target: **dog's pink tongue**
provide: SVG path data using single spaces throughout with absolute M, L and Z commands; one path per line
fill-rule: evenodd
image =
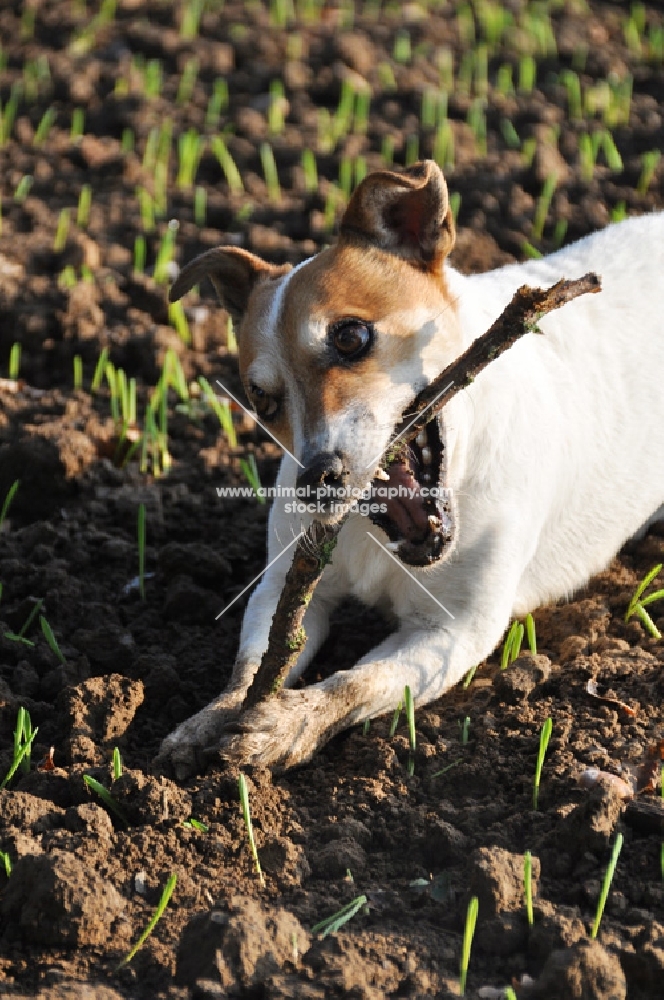
M 386 514 L 395 524 L 403 538 L 409 541 L 416 542 L 424 540 L 430 529 L 428 519 L 419 490 L 419 485 L 410 468 L 404 462 L 394 462 L 387 470 L 390 478 L 389 483 L 377 484 L 404 490 L 412 491 L 412 495 L 399 496 L 390 498 L 385 501 L 387 508 Z

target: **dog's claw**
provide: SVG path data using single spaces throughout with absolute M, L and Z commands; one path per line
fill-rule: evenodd
M 217 744 L 226 727 L 238 713 L 238 697 L 225 695 L 219 698 L 195 715 L 184 722 L 173 732 L 165 738 L 153 763 L 154 769 L 159 773 L 171 775 L 181 782 L 204 768 L 206 764 L 207 751 Z

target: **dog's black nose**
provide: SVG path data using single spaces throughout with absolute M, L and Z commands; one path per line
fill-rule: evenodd
M 337 490 L 342 488 L 344 469 L 341 457 L 336 453 L 321 453 L 312 460 L 299 475 L 296 485 L 299 490 L 308 488 L 312 491 L 328 490 L 332 493 Z

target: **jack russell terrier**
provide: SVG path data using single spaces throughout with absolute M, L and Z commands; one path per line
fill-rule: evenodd
M 272 619 L 293 552 L 292 541 L 313 518 L 296 504 L 275 500 L 269 522 L 267 570 L 246 607 L 236 663 L 228 690 L 165 739 L 157 761 L 183 777 L 197 767 L 212 744 L 236 761 L 286 767 L 304 762 L 337 731 L 394 710 L 409 685 L 417 707 L 436 700 L 495 649 L 512 617 L 572 594 L 605 566 L 627 539 L 664 514 L 664 213 L 615 224 L 546 258 L 466 277 L 445 264 L 456 236 L 444 175 L 433 161 L 423 161 L 399 174 L 379 171 L 367 177 L 351 197 L 336 244 L 295 267 L 274 266 L 237 247 L 213 248 L 185 266 L 170 292 L 174 301 L 207 275 L 237 327 L 243 385 L 258 417 L 286 448 L 277 483 L 313 495 L 354 495 L 382 485 L 410 485 L 404 496 L 387 500 L 373 521 L 357 512 L 349 516 L 303 620 L 308 641 L 282 691 L 238 717 L 238 710 L 265 651 Z M 591 270 L 600 274 L 602 293 L 577 299 L 541 320 L 541 335 L 527 333 L 450 401 L 388 474 L 380 469 L 395 427 L 415 395 L 493 324 L 520 284 L 547 287 L 562 278 L 576 279 Z M 390 611 L 399 627 L 355 666 L 308 687 L 291 689 L 327 636 L 331 611 L 346 595 Z M 317 503 L 316 521 L 339 519 L 343 504 Z M 432 521 L 427 489 L 437 484 L 445 499 Z

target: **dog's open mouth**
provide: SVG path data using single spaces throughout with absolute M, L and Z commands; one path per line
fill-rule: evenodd
M 439 560 L 454 538 L 454 521 L 451 500 L 445 488 L 445 450 L 441 417 L 435 417 L 420 433 L 415 441 L 398 449 L 386 462 L 384 474 L 387 478 L 374 478 L 372 486 L 376 499 L 387 507 L 386 513 L 371 514 L 371 520 L 386 533 L 401 562 L 416 566 L 427 566 Z

